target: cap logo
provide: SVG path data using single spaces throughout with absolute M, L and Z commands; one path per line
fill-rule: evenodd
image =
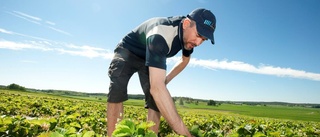
M 208 20 L 205 20 L 204 23 L 205 24 L 214 29 L 214 27 L 212 25 L 212 21 Z
M 209 26 L 211 26 L 212 22 L 208 20 L 205 20 L 204 23 L 205 24 Z

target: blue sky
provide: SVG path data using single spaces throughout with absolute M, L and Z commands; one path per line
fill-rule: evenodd
M 138 0 L 134 1 L 126 0 L 111 1 L 99 0 L 66 0 L 47 1 L 35 0 L 21 1 L 1 0 L 0 5 L 0 85 L 7 85 L 15 83 L 28 88 L 70 90 L 74 91 L 100 93 L 108 93 L 109 79 L 107 75 L 107 71 L 116 45 L 125 34 L 145 20 L 152 17 L 165 16 L 186 15 L 194 9 L 199 7 L 208 8 L 217 16 L 217 28 L 215 34 L 215 43 L 213 47 L 208 40 L 195 49 L 191 62 L 185 70 L 168 84 L 168 88 L 172 96 L 181 96 L 202 99 L 209 99 L 225 101 L 278 101 L 296 103 L 320 103 L 320 25 L 320 1 L 316 0 L 303 1 L 299 0 L 240 0 L 226 0 L 222 1 L 214 0 L 176 1 L 172 0 Z M 143 94 L 138 79 L 137 75 L 133 75 L 128 87 L 130 94 Z M 181 55 L 179 52 L 176 57 L 168 59 L 168 72 Z

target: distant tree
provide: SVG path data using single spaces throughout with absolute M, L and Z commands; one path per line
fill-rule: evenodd
M 216 106 L 216 102 L 213 100 L 209 100 L 207 103 L 207 105 L 212 106 Z
M 184 105 L 183 98 L 180 98 L 179 101 L 179 105 Z
M 174 104 L 176 102 L 176 98 L 174 97 L 172 97 Z
M 9 85 L 8 84 L 7 89 L 14 90 L 26 91 L 26 88 L 17 84 L 13 83 Z
M 195 101 L 195 105 L 198 105 L 199 101 L 197 101 L 199 100 Z
M 194 100 L 192 98 L 186 97 L 187 98 L 183 98 L 185 99 L 185 103 L 190 104 L 191 102 L 192 104 Z
M 0 89 L 6 89 L 8 87 L 6 86 L 0 85 Z
M 314 106 L 312 107 L 314 108 L 320 108 L 320 105 L 316 105 Z

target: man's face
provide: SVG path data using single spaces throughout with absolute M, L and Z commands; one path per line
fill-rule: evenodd
M 207 40 L 207 39 L 199 34 L 198 33 L 196 27 L 196 23 L 192 21 L 189 19 L 185 19 L 183 23 L 183 37 L 184 47 L 186 50 L 190 50 L 195 47 L 199 46 L 203 41 Z

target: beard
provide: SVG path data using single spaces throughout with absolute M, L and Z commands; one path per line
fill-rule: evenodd
M 187 50 L 192 50 L 195 46 L 196 48 L 195 44 L 191 43 L 184 43 L 184 49 Z

